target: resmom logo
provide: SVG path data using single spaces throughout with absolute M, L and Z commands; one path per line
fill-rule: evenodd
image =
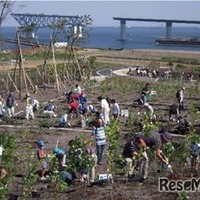
M 179 192 L 183 191 L 188 192 L 200 192 L 200 179 L 192 178 L 188 180 L 169 180 L 169 179 L 165 177 L 160 177 L 158 183 L 158 190 L 161 192 Z

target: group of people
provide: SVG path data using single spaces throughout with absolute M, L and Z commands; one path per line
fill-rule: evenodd
M 171 141 L 172 137 L 171 134 L 164 129 L 163 129 L 159 131 L 152 131 L 150 135 L 147 136 L 143 133 L 138 133 L 136 134 L 128 140 L 124 147 L 122 154 L 126 163 L 128 167 L 127 174 L 125 174 L 129 177 L 133 177 L 135 174 L 135 170 L 138 165 L 139 167 L 139 180 L 142 181 L 148 178 L 149 159 L 148 152 L 151 150 L 156 152 L 156 155 L 161 161 L 165 166 L 169 165 L 169 162 L 166 156 L 163 155 L 161 148 L 162 145 L 166 143 Z M 114 120 L 119 120 L 120 112 L 119 106 L 114 99 L 109 101 L 109 98 L 104 98 L 100 95 L 97 99 L 99 100 L 100 104 L 99 103 L 100 110 L 98 111 L 94 109 L 94 107 L 90 105 L 88 106 L 90 110 L 95 110 L 96 113 L 98 113 L 95 125 L 92 130 L 91 137 L 95 137 L 96 154 L 92 151 L 93 158 L 95 158 L 94 170 L 97 165 L 101 165 L 105 163 L 103 160 L 104 150 L 107 144 L 105 130 L 105 126 L 110 125 L 110 112 L 111 106 L 113 110 L 112 115 Z M 149 93 L 149 84 L 146 84 L 141 93 L 142 105 L 151 113 L 153 118 L 154 112 L 152 106 L 147 103 L 147 96 Z M 81 105 L 80 100 L 82 92 L 79 94 L 71 92 L 70 95 L 66 95 L 67 103 L 70 105 L 71 102 L 77 102 L 79 108 Z M 53 151 L 63 155 L 61 160 L 57 163 L 60 163 L 62 169 L 66 169 L 65 166 L 67 165 L 66 158 L 67 151 L 62 150 L 60 151 Z M 63 175 L 65 175 L 67 181 L 72 181 L 72 174 L 68 171 L 64 173 L 61 169 Z M 44 173 L 46 169 L 47 164 L 42 162 L 42 169 L 46 168 L 41 174 L 41 180 L 45 179 Z M 87 177 L 88 171 L 83 169 L 82 178 Z M 65 117 L 66 117 L 70 114 L 72 110 L 68 108 L 68 112 Z M 39 155 L 38 153 L 38 158 L 41 159 Z M 62 160 L 65 158 L 65 161 Z M 94 180 L 94 178 L 91 179 Z
M 110 99 L 109 97 L 105 98 L 101 96 L 100 95 L 97 99 L 99 100 L 100 104 L 100 112 L 102 115 L 104 123 L 104 125 L 109 125 L 110 123 L 110 110 L 112 113 L 112 118 L 114 121 L 118 121 L 119 119 L 120 114 L 121 116 L 121 112 L 119 104 L 117 103 L 115 99 Z M 112 108 L 112 112 L 111 110 Z
M 116 101 L 115 99 L 105 98 L 101 96 L 100 95 L 97 99 L 100 103 L 98 107 L 98 109 L 92 105 L 90 104 L 89 106 L 87 96 L 84 91 L 80 89 L 82 88 L 78 85 L 76 85 L 75 89 L 65 93 L 64 92 L 68 110 L 67 113 L 68 118 L 69 116 L 73 117 L 75 115 L 76 117 L 80 117 L 82 122 L 82 127 L 85 127 L 85 121 L 88 113 L 96 113 L 96 116 L 98 116 L 102 118 L 105 126 L 110 124 L 110 116 L 111 106 L 112 108 L 112 114 L 113 120 L 118 120 L 120 115 L 120 109 L 119 105 Z
M 159 131 L 152 131 L 148 136 L 143 133 L 137 133 L 128 140 L 124 146 L 123 153 L 126 165 L 128 168 L 126 172 L 127 177 L 130 178 L 134 178 L 136 171 L 136 169 L 138 166 L 139 174 L 138 180 L 142 182 L 148 178 L 149 162 L 149 151 L 155 151 L 157 157 L 163 164 L 168 165 L 169 165 L 169 161 L 166 156 L 163 156 L 161 147 L 164 144 L 171 141 L 172 137 L 170 133 L 165 129 L 164 128 Z
M 59 115 L 58 125 L 59 127 L 72 126 L 68 119 L 76 117 L 80 120 L 82 129 L 86 127 L 87 117 L 88 113 L 95 113 L 97 117 L 101 116 L 105 125 L 110 125 L 110 112 L 112 106 L 112 114 L 113 120 L 118 120 L 120 115 L 120 109 L 118 103 L 113 99 L 105 98 L 100 96 L 96 99 L 100 102 L 98 110 L 94 105 L 88 104 L 88 100 L 84 90 L 77 84 L 76 84 L 74 88 L 69 91 L 64 93 L 66 105 L 66 109 L 59 114 L 56 114 L 56 106 L 50 101 L 44 106 L 43 111 L 44 116 L 57 118 Z M 1 121 L 6 115 L 10 118 L 14 117 L 19 113 L 15 113 L 15 109 L 18 105 L 15 95 L 11 91 L 5 101 L 0 95 L 0 117 Z M 28 92 L 22 100 L 24 104 L 24 118 L 28 120 L 35 120 L 35 112 L 42 108 L 39 101 L 33 98 Z
M 70 140 L 68 143 L 68 147 L 64 150 L 58 146 L 53 150 L 53 154 L 57 157 L 57 167 L 56 171 L 60 174 L 62 180 L 70 184 L 76 176 L 74 176 L 74 172 L 77 172 L 77 170 L 74 171 L 67 168 L 67 164 L 72 166 L 75 162 L 78 167 L 78 172 L 81 176 L 80 180 L 83 181 L 85 180 L 89 182 L 95 182 L 95 169 L 97 165 L 102 165 L 103 156 L 104 148 L 106 144 L 106 136 L 102 119 L 97 119 L 96 124 L 91 133 L 90 139 L 94 140 L 96 145 L 96 153 L 92 146 L 87 147 L 89 148 L 82 149 L 78 146 L 76 144 L 75 140 Z M 38 149 L 37 150 L 37 157 L 39 162 L 41 166 L 40 173 L 40 181 L 44 181 L 48 179 L 48 172 L 53 169 L 49 169 L 49 164 L 46 158 L 51 157 L 45 151 L 45 143 L 42 139 L 37 142 Z M 90 163 L 90 166 L 87 165 Z
M 88 105 L 88 100 L 86 95 L 79 85 L 75 85 L 74 89 L 68 93 L 65 93 L 66 106 L 66 110 L 59 120 L 59 126 L 63 127 L 67 124 L 70 126 L 68 119 L 69 117 L 85 117 L 89 111 L 96 114 L 96 121 L 91 133 L 91 138 L 95 139 L 96 153 L 92 150 L 86 149 L 88 154 L 94 161 L 92 171 L 91 181 L 94 181 L 95 177 L 95 166 L 104 164 L 103 155 L 107 143 L 106 138 L 105 127 L 110 125 L 111 122 L 110 117 L 110 112 L 112 108 L 112 114 L 113 120 L 119 120 L 120 112 L 120 108 L 115 99 L 111 99 L 100 96 L 96 99 L 99 101 L 99 109 L 95 109 L 93 105 Z M 142 133 L 136 133 L 125 143 L 122 154 L 124 158 L 125 163 L 128 168 L 126 175 L 130 178 L 134 176 L 137 168 L 139 171 L 139 180 L 143 181 L 148 178 L 149 162 L 149 151 L 155 151 L 158 159 L 166 166 L 170 166 L 168 158 L 163 153 L 162 149 L 164 145 L 172 140 L 172 135 L 163 127 L 160 131 L 151 131 L 149 135 Z M 69 141 L 69 147 L 66 151 L 60 148 L 53 149 L 53 154 L 58 158 L 58 170 L 63 180 L 70 184 L 73 180 L 73 172 L 66 170 L 66 166 L 69 164 L 70 160 L 67 156 L 71 150 L 74 156 L 80 157 L 81 153 L 74 148 L 73 141 Z M 151 92 L 149 82 L 142 89 L 141 94 L 138 100 L 138 103 L 141 107 L 138 113 L 139 116 L 144 108 L 146 112 L 150 117 L 150 123 L 154 123 L 156 116 L 153 107 L 148 102 L 148 98 Z M 183 87 L 176 93 L 177 103 L 170 106 L 169 111 L 169 120 L 173 120 L 173 115 L 175 115 L 175 120 L 180 124 L 181 119 L 180 113 L 184 110 L 184 97 L 185 87 Z M 46 175 L 48 170 L 48 162 L 46 161 L 47 155 L 44 150 L 45 146 L 44 141 L 39 140 L 37 144 L 38 146 L 37 155 L 38 159 L 41 163 L 41 172 L 40 177 L 42 181 L 47 179 Z M 35 100 L 27 93 L 23 100 L 25 103 L 25 119 L 34 119 L 34 109 L 39 110 L 39 102 L 34 102 Z M 17 106 L 16 99 L 11 92 L 5 102 L 0 97 L 0 118 L 3 114 L 3 109 L 5 109 L 4 105 L 6 104 L 6 108 L 8 112 L 8 116 L 11 117 L 15 116 L 14 106 Z M 55 117 L 59 116 L 55 112 L 55 107 L 50 101 L 44 108 L 44 114 L 46 114 L 50 117 Z M 88 176 L 89 172 L 87 167 L 83 166 L 80 171 L 83 180 Z
M 74 92 L 65 93 L 67 108 L 66 113 L 60 117 L 60 126 L 64 126 L 69 123 L 68 119 L 71 114 L 77 114 L 76 116 L 78 117 L 88 112 L 92 112 L 96 115 L 94 126 L 92 130 L 90 139 L 95 140 L 96 152 L 92 149 L 86 150 L 89 154 L 94 160 L 94 166 L 90 169 L 92 170 L 91 175 L 90 181 L 94 181 L 95 172 L 95 168 L 97 165 L 101 165 L 105 163 L 103 160 L 104 150 L 107 142 L 106 139 L 105 127 L 110 124 L 110 110 L 112 104 L 113 113 L 112 111 L 113 120 L 119 120 L 120 110 L 119 106 L 114 99 L 109 100 L 109 98 L 104 98 L 100 96 L 96 99 L 100 102 L 99 105 L 99 109 L 96 109 L 94 106 L 90 105 L 87 106 L 87 110 L 85 113 L 79 112 L 83 105 L 82 102 L 87 103 L 87 97 L 84 92 L 78 89 L 81 87 L 76 86 L 77 90 Z M 59 158 L 61 157 L 62 159 L 58 161 L 59 165 L 59 169 L 62 175 L 60 176 L 65 176 L 67 181 L 71 180 L 73 176 L 70 171 L 66 171 L 66 166 L 69 159 L 66 158 L 67 155 L 69 155 L 69 148 L 74 148 L 73 142 L 70 140 L 68 150 L 62 150 L 57 151 L 58 147 L 54 152 L 58 156 L 59 151 Z M 38 149 L 37 153 L 38 159 L 42 161 L 41 164 L 42 169 L 40 174 L 41 180 L 46 180 L 45 174 L 47 171 L 47 162 L 42 158 L 48 156 L 43 152 L 45 145 L 41 140 L 38 144 Z M 84 169 L 82 172 L 82 179 L 85 179 L 85 177 L 88 177 L 89 171 Z M 75 102 L 78 106 L 75 108 L 72 106 Z M 78 92 L 80 93 L 75 93 Z
M 138 179 L 141 181 L 145 181 L 148 177 L 149 161 L 149 155 L 148 157 L 149 152 L 155 151 L 158 159 L 162 162 L 162 166 L 166 166 L 162 169 L 170 168 L 171 166 L 167 157 L 163 154 L 163 150 L 164 146 L 172 140 L 172 135 L 168 132 L 166 128 L 163 128 L 159 131 L 151 131 L 148 135 L 142 132 L 136 133 L 125 143 L 123 151 L 123 155 L 125 160 L 126 165 L 128 169 L 126 172 L 127 177 L 131 177 L 135 176 L 137 169 L 139 174 Z M 184 95 L 186 88 L 182 87 L 176 92 L 176 98 L 177 102 L 169 106 L 169 121 L 176 121 L 178 125 L 177 130 L 178 128 L 178 133 L 184 134 L 189 133 L 190 128 L 190 124 L 186 118 L 186 116 L 181 116 L 181 113 L 186 110 L 184 103 Z M 150 123 L 154 123 L 156 118 L 153 107 L 148 103 L 148 95 L 150 95 L 149 83 L 147 83 L 142 90 L 141 94 L 138 100 L 138 104 L 140 108 L 138 112 L 139 116 L 144 108 L 145 112 L 144 113 L 149 115 Z M 193 141 L 190 146 L 190 151 L 191 153 L 188 160 L 191 160 L 188 162 L 191 167 L 194 165 L 196 170 L 198 169 L 198 164 L 200 156 L 200 146 L 197 142 Z
M 168 112 L 169 117 L 169 121 L 175 121 L 179 124 L 181 122 L 180 119 L 184 118 L 180 116 L 181 112 L 184 111 L 185 111 L 184 98 L 185 87 L 181 87 L 176 93 L 176 96 L 177 102 L 176 102 L 169 106 Z M 153 106 L 148 103 L 148 98 L 152 95 L 150 90 L 149 88 L 150 84 L 149 83 L 145 83 L 147 84 L 142 88 L 141 94 L 138 100 L 138 105 L 139 103 L 140 108 L 138 112 L 138 115 L 140 115 L 141 111 L 145 110 L 145 113 L 150 115 L 150 121 L 153 122 L 156 120 L 156 116 L 154 112 Z M 183 120 L 182 121 L 183 123 Z
M 11 118 L 16 117 L 17 113 L 15 112 L 15 108 L 19 106 L 18 105 L 15 95 L 11 92 L 10 92 L 5 100 L 0 96 L 0 115 L 1 121 L 4 117 L 8 117 Z M 28 92 L 22 100 L 25 106 L 24 107 L 24 118 L 28 119 L 26 120 L 33 119 L 34 119 L 34 111 L 39 109 L 39 105 L 40 107 L 38 100 L 32 98 Z

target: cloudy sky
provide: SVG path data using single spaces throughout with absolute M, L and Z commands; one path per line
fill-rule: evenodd
M 57 1 L 48 0 L 42 1 L 37 0 L 31 1 L 22 1 L 16 0 L 15 5 L 13 9 L 13 13 L 25 13 L 38 14 L 42 13 L 44 14 L 71 15 L 90 15 L 93 20 L 93 26 L 119 26 L 119 21 L 113 20 L 113 17 L 143 18 L 167 19 L 190 20 L 200 20 L 200 12 L 199 14 L 200 2 L 198 1 L 133 1 L 96 1 L 98 0 L 86 1 L 83 0 L 79 1 L 67 1 L 69 0 Z M 18 23 L 10 15 L 3 25 L 6 26 L 18 26 Z M 127 22 L 127 25 L 132 26 L 142 26 L 146 24 L 143 22 Z

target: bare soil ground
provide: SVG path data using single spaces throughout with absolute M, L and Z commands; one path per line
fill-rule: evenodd
M 56 112 L 59 116 L 65 112 L 66 108 L 66 103 L 64 103 L 62 95 L 64 90 L 58 92 L 54 89 L 47 89 L 44 91 L 41 87 L 40 92 L 36 94 L 31 92 L 31 96 L 37 99 L 41 102 L 41 109 L 35 113 L 35 120 L 28 121 L 19 116 L 7 122 L 1 122 L 0 127 L 1 131 L 8 131 L 10 135 L 15 135 L 17 138 L 18 149 L 16 153 L 14 163 L 17 167 L 19 176 L 14 177 L 13 182 L 9 186 L 11 189 L 11 194 L 21 195 L 22 193 L 23 183 L 22 178 L 26 173 L 29 160 L 27 157 L 28 156 L 24 150 L 27 147 L 31 147 L 31 151 L 35 152 L 37 147 L 36 143 L 39 139 L 43 139 L 46 143 L 46 152 L 50 154 L 55 147 L 58 137 L 59 139 L 59 146 L 66 149 L 69 140 L 74 139 L 75 136 L 82 134 L 89 138 L 91 134 L 92 125 L 82 130 L 78 119 L 71 119 L 72 127 L 62 129 L 54 127 L 58 124 L 58 118 L 44 119 L 43 112 L 44 105 L 50 100 L 55 104 L 57 108 Z M 151 199 L 174 200 L 179 198 L 176 192 L 167 192 L 163 193 L 158 191 L 158 179 L 161 175 L 157 171 L 151 164 L 150 173 L 149 171 L 150 177 L 144 184 L 141 184 L 135 180 L 129 181 L 122 176 L 124 175 L 114 175 L 113 183 L 107 182 L 90 186 L 86 183 L 75 180 L 68 190 L 59 194 L 57 188 L 47 187 L 48 183 L 43 183 L 39 181 L 35 184 L 33 190 L 36 190 L 38 196 L 34 199 L 49 199 L 84 200 L 104 200 L 127 200 L 138 199 L 147 200 Z M 166 96 L 159 99 L 156 97 L 149 102 L 154 106 L 155 112 L 163 111 L 159 119 L 163 123 L 167 123 L 172 130 L 176 125 L 175 121 L 168 124 L 168 122 L 167 110 L 169 105 L 175 101 L 174 94 L 167 94 L 167 98 Z M 133 91 L 124 97 L 120 91 L 114 89 L 106 93 L 109 97 L 116 99 L 122 109 L 136 107 L 134 102 L 138 97 L 140 91 Z M 182 165 L 182 168 L 174 168 L 175 172 L 172 176 L 167 170 L 162 176 L 168 177 L 170 179 L 176 180 L 180 179 L 187 180 L 194 176 L 195 177 L 199 178 L 200 171 L 192 172 L 186 167 Z M 98 106 L 97 97 L 100 95 L 106 95 L 102 92 L 101 83 L 97 83 L 86 89 L 89 103 Z M 148 55 L 160 57 L 163 54 L 168 54 L 173 55 L 175 52 L 149 51 L 135 50 L 137 51 L 124 51 L 122 55 L 128 59 L 126 55 L 130 55 L 134 57 L 143 57 L 144 55 Z M 122 148 L 127 139 L 126 132 L 129 131 L 125 126 L 127 118 L 120 116 L 121 138 L 121 148 Z M 104 158 L 103 165 L 96 167 L 96 175 L 106 173 L 107 168 L 106 155 L 105 153 Z M 194 103 L 198 103 L 199 99 L 199 94 L 192 98 L 186 94 L 186 104 Z M 192 193 L 188 193 L 190 200 L 195 200 L 200 198 L 199 192 Z M 132 83 L 133 77 L 123 77 L 123 82 L 128 85 Z M 115 54 L 116 57 L 122 56 L 121 52 L 107 52 L 106 54 L 111 56 Z M 23 103 L 18 100 L 18 111 L 23 110 Z M 50 123 L 51 128 L 45 128 L 40 126 L 45 123 Z M 194 52 L 190 52 L 191 57 L 199 57 L 198 53 Z M 97 50 L 87 50 L 96 55 L 100 52 Z M 177 56 L 183 56 L 188 53 L 183 52 L 179 52 Z M 144 82 L 151 82 L 151 79 L 143 79 Z M 94 116 L 89 116 L 89 120 L 93 120 Z M 31 160 L 32 162 L 36 161 L 36 154 L 35 157 Z M 29 133 L 27 134 L 24 133 L 27 128 Z M 174 140 L 181 140 L 180 138 L 175 137 Z M 187 110 L 183 114 L 188 115 Z M 116 61 L 119 62 L 125 62 L 123 58 L 122 61 Z M 110 77 L 108 81 L 113 81 Z M 132 64 L 137 61 L 129 62 Z M 6 199 L 12 199 L 11 196 Z M 24 160 L 22 158 L 24 154 Z M 129 64 L 128 60 L 127 67 Z M 30 197 L 31 199 L 35 197 Z

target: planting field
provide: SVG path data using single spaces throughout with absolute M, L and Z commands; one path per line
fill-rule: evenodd
M 172 76 L 167 79 L 158 78 L 150 78 L 146 76 L 135 76 L 135 74 L 127 75 L 130 66 L 140 66 L 145 67 L 149 66 L 149 61 L 145 58 L 150 55 L 156 62 L 160 62 L 160 72 L 164 72 L 167 69 L 171 69 L 168 63 L 160 60 L 163 55 L 176 57 L 174 52 L 158 52 L 154 51 L 144 52 L 140 51 L 112 52 L 101 53 L 97 50 L 88 50 L 87 54 L 96 55 L 99 62 L 107 62 L 107 69 L 112 69 L 113 74 L 111 77 L 108 70 L 107 77 L 102 81 L 96 81 L 93 79 L 88 83 L 79 83 L 84 90 L 88 98 L 88 103 L 93 105 L 99 110 L 98 96 L 108 97 L 116 100 L 122 110 L 128 109 L 130 117 L 120 116 L 118 128 L 111 125 L 107 132 L 107 144 L 103 160 L 103 165 L 96 166 L 96 181 L 92 184 L 79 181 L 79 175 L 77 172 L 77 177 L 70 186 L 65 187 L 64 183 L 53 180 L 42 182 L 34 173 L 38 169 L 36 152 L 37 146 L 37 141 L 41 139 L 45 141 L 46 145 L 45 150 L 47 154 L 52 154 L 53 150 L 57 145 L 63 149 L 67 149 L 69 140 L 79 137 L 81 141 L 89 141 L 95 118 L 95 114 L 88 114 L 88 119 L 86 128 L 81 128 L 80 118 L 69 118 L 71 126 L 63 128 L 58 128 L 59 118 L 68 108 L 63 96 L 64 89 L 58 92 L 53 88 L 39 88 L 38 94 L 30 90 L 30 95 L 41 103 L 39 111 L 35 111 L 35 119 L 29 121 L 23 118 L 23 111 L 24 104 L 21 100 L 17 99 L 18 106 L 15 111 L 20 113 L 15 118 L 3 120 L 0 124 L 0 131 L 1 140 L 7 139 L 5 154 L 7 155 L 8 149 L 12 150 L 13 158 L 10 158 L 10 164 L 5 166 L 9 169 L 6 179 L 10 179 L 6 187 L 0 189 L 0 195 L 9 190 L 3 199 L 56 199 L 77 200 L 81 199 L 94 200 L 118 200 L 147 199 L 178 200 L 188 199 L 195 200 L 200 198 L 200 194 L 198 191 L 194 192 L 181 191 L 159 192 L 159 177 L 165 177 L 171 180 L 189 180 L 192 178 L 199 178 L 200 170 L 193 170 L 187 165 L 186 158 L 190 154 L 189 146 L 192 140 L 199 143 L 199 124 L 200 126 L 199 114 L 195 108 L 199 101 L 199 74 L 197 70 L 189 71 L 184 64 L 184 77 L 181 81 L 179 75 L 183 69 L 176 66 L 172 72 Z M 174 171 L 173 175 L 168 169 L 161 173 L 158 170 L 161 165 L 152 152 L 150 158 L 149 178 L 144 183 L 140 183 L 137 179 L 138 170 L 134 179 L 128 179 L 124 176 L 125 168 L 121 160 L 114 165 L 110 164 L 114 157 L 118 158 L 121 154 L 125 143 L 132 135 L 141 130 L 141 125 L 145 123 L 145 115 L 142 111 L 140 115 L 137 114 L 140 109 L 137 102 L 142 89 L 146 83 L 150 83 L 150 90 L 156 93 L 148 98 L 148 103 L 153 106 L 157 119 L 155 126 L 148 124 L 143 128 L 143 131 L 153 130 L 165 126 L 173 135 L 173 142 L 175 149 L 173 152 L 167 153 Z M 176 129 L 178 125 L 175 121 L 169 121 L 168 112 L 170 104 L 177 103 L 176 96 L 176 91 L 183 86 L 186 87 L 184 102 L 185 102 L 185 110 L 181 112 L 181 116 L 185 117 L 191 124 L 190 132 L 184 135 L 177 134 Z M 44 116 L 43 109 L 50 100 L 56 107 L 57 118 L 48 118 Z M 182 52 L 176 54 L 177 58 L 182 58 L 183 54 L 185 59 L 198 59 L 199 55 L 195 52 L 187 53 Z M 112 131 L 118 135 L 118 148 L 112 150 L 111 145 L 113 137 Z M 99 181 L 99 174 L 108 174 L 112 174 L 112 181 Z M 194 80 L 188 80 L 187 74 L 194 74 Z M 116 76 L 115 70 L 123 68 L 121 76 L 119 70 Z M 191 69 L 198 68 L 198 64 L 191 67 Z M 90 144 L 95 150 L 95 143 Z M 67 85 L 68 90 L 69 89 L 73 84 Z M 97 68 L 93 73 L 96 77 Z M 13 136 L 12 140 L 8 138 Z

